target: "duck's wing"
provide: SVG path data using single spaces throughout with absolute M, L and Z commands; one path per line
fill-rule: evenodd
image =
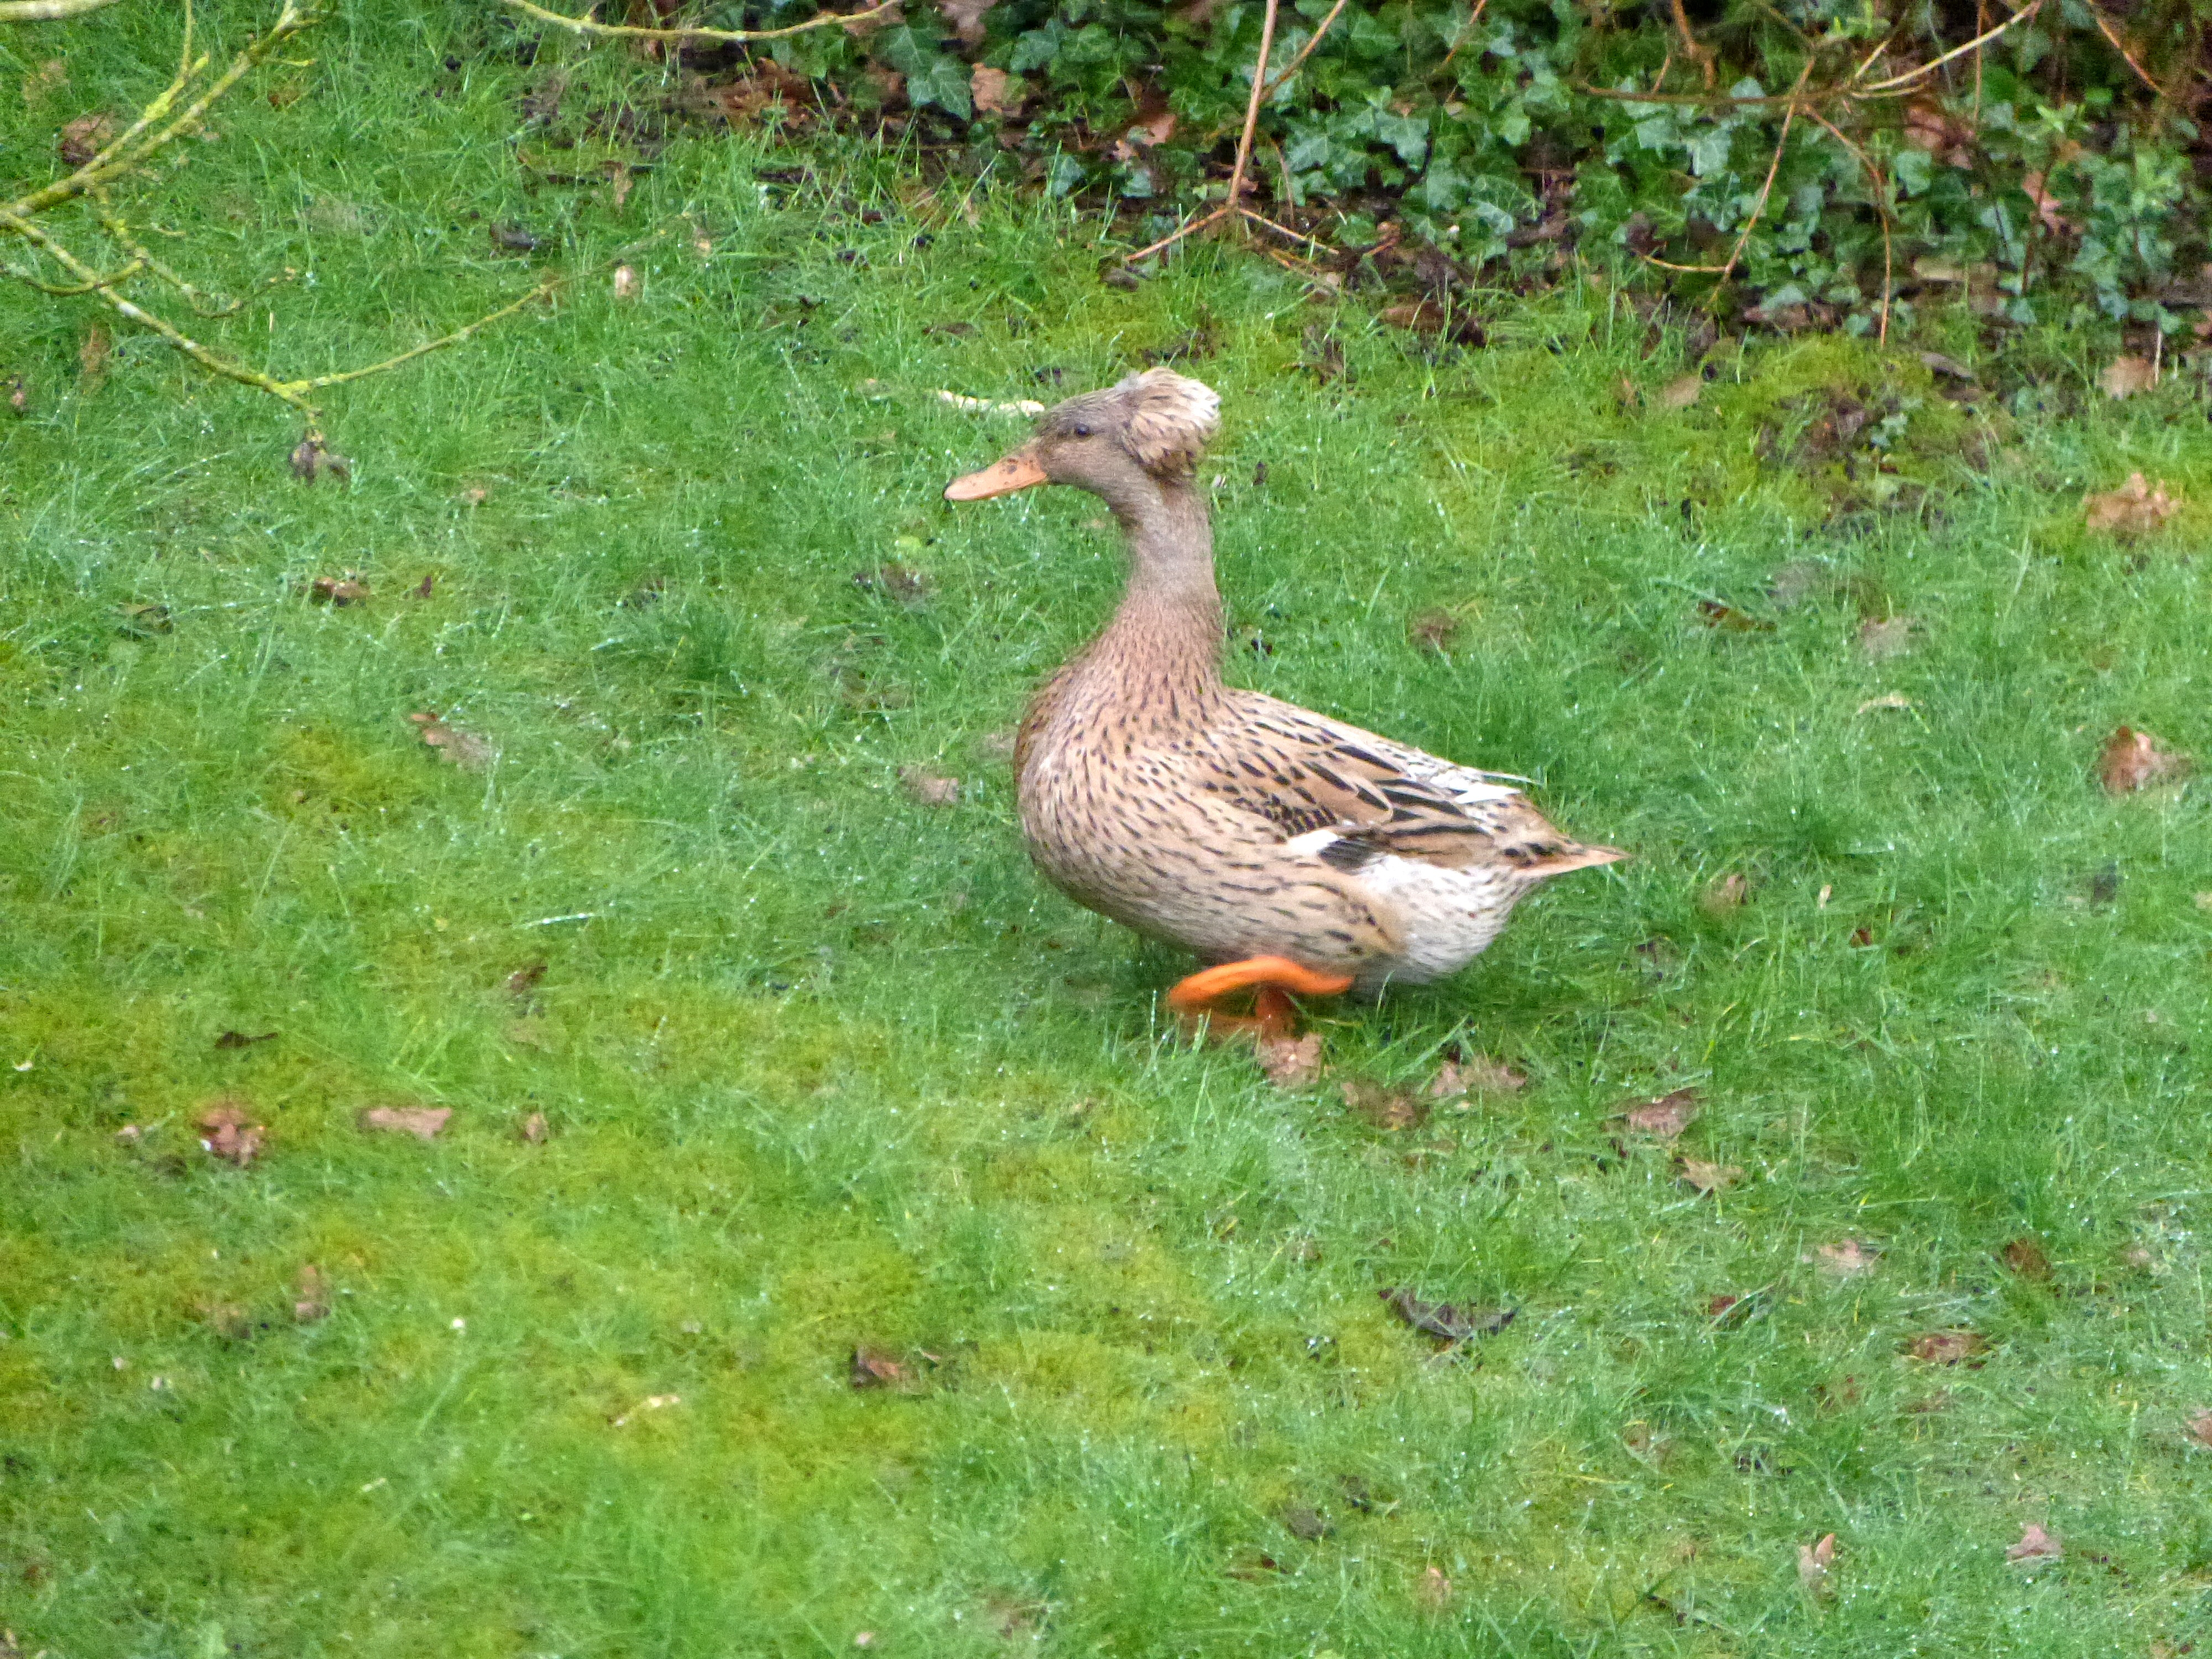
M 1498 864 L 1538 877 L 1613 861 L 1624 855 L 1615 849 L 1577 844 L 1547 822 L 1507 775 L 1468 768 L 1258 693 L 1232 692 L 1227 717 L 1210 727 L 1197 756 L 1205 762 L 1202 788 L 1273 823 L 1281 837 L 1341 871 L 1355 871 L 1384 854 L 1451 868 Z

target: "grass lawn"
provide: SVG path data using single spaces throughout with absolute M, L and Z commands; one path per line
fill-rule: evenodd
M 2212 1396 L 2203 1237 L 2212 1151 L 2212 852 L 2203 783 L 2108 796 L 2092 771 L 2118 725 L 2210 757 L 2212 436 L 2193 374 L 2118 404 L 2093 388 L 2113 342 L 2079 332 L 2020 341 L 1971 405 L 1945 396 L 1917 353 L 1974 356 L 1971 321 L 1929 311 L 1892 351 L 1838 337 L 1723 344 L 1688 408 L 1681 328 L 1650 329 L 1597 273 L 1487 310 L 1488 347 L 1437 351 L 1252 255 L 1206 247 L 1132 293 L 1100 285 L 1097 224 L 990 181 L 924 186 L 901 157 L 679 129 L 617 207 L 586 117 L 658 70 L 553 42 L 528 66 L 469 8 L 349 9 L 219 112 L 149 215 L 218 286 L 300 271 L 210 336 L 295 374 L 377 358 L 574 268 L 568 295 L 451 352 L 330 394 L 326 427 L 353 482 L 290 477 L 295 417 L 131 332 L 86 372 L 87 304 L 0 292 L 0 343 L 29 405 L 0 428 L 0 1613 L 24 1656 L 807 1655 L 2155 1655 L 2212 1637 L 2212 1455 L 2187 1429 Z M 933 397 L 1049 398 L 1106 382 L 1194 334 L 1225 411 L 1212 482 L 1236 678 L 1467 761 L 1524 774 L 1562 827 L 1636 859 L 1554 884 L 1457 981 L 1316 1014 L 1332 1074 L 1279 1089 L 1243 1051 L 1184 1042 L 1157 1004 L 1188 962 L 1072 908 L 1028 869 L 1000 746 L 1030 689 L 1103 620 L 1121 569 L 1096 502 L 1053 490 L 953 510 L 937 494 L 1024 429 Z M 0 36 L 10 76 L 66 49 L 66 89 L 0 103 L 5 156 L 43 168 L 61 119 L 156 90 L 175 40 L 158 8 Z M 2081 499 L 2138 469 L 2185 502 L 2166 532 L 2132 545 L 2084 529 Z M 1508 1062 L 1528 1081 L 1413 1111 L 1349 1108 L 1341 1085 L 1420 1092 L 1448 1058 Z M 1449 1351 L 1394 1316 L 1380 1289 L 1518 1314 Z M 204 1152 L 197 1121 L 223 1097 L 266 1133 L 243 1170 Z M 1680 1088 L 1703 1091 L 1680 1137 L 1636 1133 L 1616 1113 Z M 362 1127 L 374 1107 L 452 1109 L 435 1139 Z M 626 301 L 595 262 L 657 229 Z M 517 100 L 566 68 L 563 112 L 526 131 Z M 1799 1549 L 1835 1534 L 1826 1582 L 1801 1583 Z M 352 572 L 364 601 L 315 604 L 309 584 Z M 2063 1554 L 2008 1561 L 2031 1524 Z M 482 744 L 423 743 L 425 712 Z M 1702 1194 L 1682 1160 L 1741 1171 Z M 856 1346 L 898 1373 L 856 1389 Z

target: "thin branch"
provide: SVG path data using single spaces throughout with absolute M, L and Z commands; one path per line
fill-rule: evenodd
M 64 284 L 49 283 L 13 266 L 0 268 L 0 273 L 39 292 L 55 297 L 79 297 L 101 289 L 112 287 L 126 280 L 143 268 L 143 262 L 134 259 L 109 276 L 91 281 Z
M 1887 185 L 1881 172 L 1861 147 L 1815 110 L 1808 107 L 1806 112 L 1808 117 L 1831 133 L 1860 164 L 1874 186 L 1874 203 L 1881 228 L 1885 262 L 1884 281 L 1877 343 L 1886 343 L 1893 287 L 1893 242 L 1887 203 Z
M 199 315 L 214 318 L 234 314 L 244 304 L 243 299 L 204 305 L 204 295 L 191 283 L 154 256 L 135 236 L 110 202 L 104 187 L 95 187 L 92 193 L 100 208 L 99 217 L 103 228 L 132 259 L 132 267 L 148 270 L 178 289 Z
M 1796 95 L 1802 90 L 1814 64 L 1808 58 L 1792 89 L 1791 99 L 1760 192 L 1726 263 L 1723 266 L 1676 264 L 1644 255 L 1644 262 L 1683 273 L 1716 275 L 1724 280 L 1733 272 L 1767 205 L 1798 108 Z
M 1489 0 L 1475 0 L 1468 21 L 1458 33 L 1439 68 L 1448 67 L 1452 59 L 1471 37 L 1486 7 Z M 1663 82 L 1664 73 L 1663 68 L 1660 77 Z
M 117 0 L 0 0 L 0 24 L 68 20 L 114 4 Z
M 1235 159 L 1226 203 L 1232 210 L 1239 205 L 1260 112 L 1267 88 L 1267 72 L 1278 15 L 1278 0 L 1266 0 L 1261 39 L 1253 76 L 1252 90 Z
M 1152 244 L 1124 257 L 1122 262 L 1125 265 L 1136 263 L 1212 224 L 1228 216 L 1231 210 L 1226 205 L 1215 209 Z
M 2093 8 L 2093 15 L 2100 32 L 2115 50 L 2144 83 L 2163 100 L 2166 90 L 2141 64 L 2100 10 Z
M 1714 84 L 1717 74 L 1712 52 L 1698 42 L 1692 30 L 1683 0 L 1672 0 L 1673 16 L 1685 52 L 1700 66 L 1708 89 Z
M 550 277 L 512 302 L 440 338 L 406 350 L 386 360 L 360 368 L 283 383 L 285 388 L 301 392 L 319 390 L 363 378 L 396 367 L 419 357 L 462 343 L 481 330 L 511 315 L 556 290 L 562 279 L 557 276 Z
M 571 16 L 548 10 L 527 0 L 503 0 L 506 4 L 542 21 L 568 29 L 576 33 L 616 38 L 642 39 L 679 43 L 694 40 L 737 44 L 785 38 L 822 27 L 856 23 L 878 15 L 901 3 L 903 0 L 886 0 L 860 11 L 843 14 L 826 13 L 799 24 L 767 31 L 725 30 L 700 27 L 663 28 L 602 23 L 588 16 Z
M 1959 57 L 1978 49 L 2014 27 L 2036 16 L 2045 0 L 2032 0 L 2032 3 L 2002 23 L 1930 61 L 1889 80 L 1856 89 L 1856 95 L 1869 96 L 1901 89 Z
M 1348 0 L 1335 0 L 1335 3 L 1285 68 L 1269 80 L 1261 96 L 1263 101 L 1296 75 L 1315 50 L 1345 8 Z M 1479 3 L 1486 3 L 1486 0 L 1479 0 Z

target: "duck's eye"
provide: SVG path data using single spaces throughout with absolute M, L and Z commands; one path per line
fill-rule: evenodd
M 1073 435 L 1079 438 L 1086 438 L 1092 435 L 1092 428 L 1086 424 L 1079 423 L 1073 428 Z

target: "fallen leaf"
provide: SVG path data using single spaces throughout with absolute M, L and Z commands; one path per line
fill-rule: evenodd
M 635 185 L 635 175 L 626 161 L 617 160 L 606 163 L 605 167 L 609 180 L 609 199 L 611 208 L 617 211 L 623 206 Z M 616 278 L 617 297 L 627 297 L 622 292 L 621 271 L 630 269 L 626 265 L 618 268 Z
M 481 506 L 488 499 L 489 492 L 485 487 L 479 485 L 471 485 L 462 489 L 454 499 L 462 505 L 471 507 Z
M 493 226 L 489 234 L 495 247 L 504 252 L 526 253 L 535 251 L 539 245 L 538 239 L 526 228 L 517 224 L 508 223 Z
M 1414 1581 L 1413 1590 L 1414 1599 L 1424 1610 L 1433 1614 L 1447 1611 L 1453 1599 L 1454 1589 L 1451 1579 L 1438 1568 L 1431 1565 L 1425 1567 Z
M 1694 405 L 1701 396 L 1705 383 L 1700 375 L 1693 373 L 1680 377 L 1670 382 L 1656 394 L 1655 400 L 1659 407 L 1670 410 L 1681 410 Z
M 2154 532 L 2179 511 L 2180 502 L 2168 494 L 2163 484 L 2152 488 L 2140 471 L 2132 473 L 2124 485 L 2112 491 L 2087 495 L 2084 500 L 2087 528 L 2094 532 L 2107 532 L 2124 538 Z
M 939 0 L 939 9 L 963 45 L 972 48 L 983 41 L 988 15 L 997 0 Z
M 612 296 L 620 302 L 636 299 L 641 290 L 641 281 L 634 267 L 624 264 L 617 266 L 612 274 Z
M 420 599 L 429 599 L 433 595 L 435 580 L 434 573 L 424 575 L 422 580 L 412 591 L 412 597 Z
M 295 476 L 310 485 L 325 474 L 344 482 L 350 482 L 350 463 L 348 459 L 327 449 L 319 435 L 311 432 L 303 438 L 290 453 L 289 463 Z
M 1830 1532 L 1814 1544 L 1799 1546 L 1797 1569 L 1801 1584 L 1808 1592 L 1816 1595 L 1832 1594 L 1833 1586 L 1829 1578 L 1835 1553 L 1836 1535 Z
M 1902 653 L 1911 648 L 1913 631 L 1917 625 L 1916 619 L 1903 615 L 1878 619 L 1870 618 L 1863 622 L 1857 632 L 1856 641 L 1859 651 L 1871 660 L 1882 660 Z
M 450 725 L 431 711 L 412 713 L 406 718 L 418 726 L 422 743 L 435 750 L 443 760 L 465 770 L 479 771 L 487 768 L 496 757 L 497 749 L 485 738 L 471 732 Z
M 88 392 L 96 389 L 102 379 L 111 349 L 110 337 L 103 325 L 96 322 L 88 327 L 79 348 L 80 388 Z
M 1729 632 L 1772 631 L 1772 623 L 1719 600 L 1708 598 L 1698 601 L 1698 611 L 1699 619 L 1705 626 Z
M 2198 1408 L 2184 1425 L 2184 1434 L 2191 1442 L 2204 1449 L 2212 1449 L 2212 1408 Z
M 1907 1346 L 1907 1352 L 1913 1358 L 1927 1363 L 1948 1366 L 1978 1359 L 1987 1353 L 1988 1343 L 1979 1334 L 1968 1330 L 1948 1329 L 1925 1333 L 1913 1338 Z
M 675 1394 L 648 1395 L 636 1407 L 611 1419 L 611 1427 L 625 1427 L 636 1415 L 674 1407 L 682 1403 L 681 1396 Z
M 359 604 L 368 600 L 370 591 L 367 586 L 349 573 L 343 578 L 317 577 L 311 583 L 308 595 L 311 601 L 341 607 Z
M 229 1162 L 242 1169 L 247 1167 L 262 1150 L 266 1133 L 264 1126 L 251 1121 L 251 1108 L 242 1100 L 231 1097 L 220 1097 L 210 1103 L 198 1119 L 203 1148 L 216 1159 Z
M 129 637 L 145 639 L 174 632 L 173 619 L 168 607 L 160 603 L 131 603 L 118 606 L 121 619 L 120 630 Z
M 1322 1073 L 1321 1034 L 1310 1032 L 1300 1037 L 1260 1036 L 1254 1048 L 1261 1069 L 1276 1087 L 1286 1089 L 1301 1087 L 1316 1081 Z
M 1378 1289 L 1378 1297 L 1405 1322 L 1415 1330 L 1451 1344 L 1479 1336 L 1498 1334 L 1513 1322 L 1518 1309 L 1478 1308 L 1424 1301 L 1409 1287 Z
M 2049 189 L 2045 174 L 2041 172 L 2027 172 L 2021 177 L 2021 186 L 2045 228 L 2055 234 L 2071 234 L 2077 228 L 2058 208 L 2056 197 Z
M 1840 1242 L 1818 1246 L 1815 1253 L 1821 1270 L 1838 1277 L 1856 1277 L 1872 1272 L 1878 1265 L 1880 1255 L 1855 1238 L 1847 1237 Z
M 410 1133 L 426 1141 L 434 1139 L 445 1127 L 453 1115 L 453 1108 L 396 1107 L 375 1107 L 360 1112 L 357 1121 L 362 1128 L 384 1132 Z
M 1903 135 L 1908 143 L 1929 154 L 1944 165 L 1961 170 L 1972 166 L 1972 146 L 1977 135 L 1970 125 L 1930 101 L 1911 104 L 1905 112 Z
M 525 965 L 512 972 L 504 981 L 504 989 L 511 997 L 527 998 L 543 979 L 549 965 L 542 960 Z
M 1721 916 L 1742 908 L 1748 901 L 1749 887 L 1747 878 L 1740 872 L 1731 872 L 1711 881 L 1700 893 L 1698 902 L 1700 908 L 1710 915 Z
M 926 806 L 942 807 L 957 805 L 960 798 L 960 786 L 957 779 L 933 773 L 922 768 L 908 766 L 899 769 L 899 777 L 910 796 Z
M 1479 347 L 1487 343 L 1486 331 L 1480 320 L 1463 307 L 1449 306 L 1434 295 L 1423 295 L 1417 299 L 1398 301 L 1383 307 L 1379 315 L 1386 325 L 1411 331 L 1437 336 L 1452 343 Z
M 1394 1132 L 1418 1127 L 1426 1115 L 1427 1109 L 1403 1091 L 1387 1090 L 1377 1085 L 1362 1080 L 1348 1080 L 1340 1086 L 1346 1106 L 1376 1127 Z
M 852 1355 L 849 1378 L 851 1386 L 857 1389 L 899 1386 L 907 1380 L 906 1368 L 885 1352 L 866 1345 L 855 1346 Z
M 279 1033 L 274 1030 L 252 1036 L 235 1030 L 225 1030 L 215 1039 L 214 1047 L 219 1050 L 239 1050 L 274 1039 Z
M 1824 566 L 1811 560 L 1791 561 L 1777 568 L 1769 580 L 1766 591 L 1772 604 L 1778 609 L 1791 610 L 1817 596 L 1828 583 L 1829 573 Z
M 1900 693 L 1888 692 L 1860 703 L 1856 712 L 1859 714 L 1882 710 L 1908 710 L 1917 706 L 1914 700 Z
M 2001 1255 L 2006 1266 L 2021 1278 L 2039 1281 L 2046 1281 L 2051 1278 L 2051 1269 L 2046 1255 L 2038 1242 L 2032 1237 L 2024 1237 L 2013 1240 L 2003 1247 Z
M 1528 1076 L 1516 1067 L 1480 1054 L 1462 1061 L 1447 1060 L 1441 1065 L 1425 1092 L 1429 1100 L 1438 1103 L 1462 1099 L 1472 1093 L 1512 1093 L 1526 1086 Z
M 860 591 L 878 592 L 908 609 L 915 609 L 927 601 L 933 585 L 927 574 L 900 563 L 888 562 L 872 568 L 854 572 L 852 580 Z
M 1026 100 L 1026 89 L 1005 70 L 977 64 L 971 71 L 970 96 L 978 114 L 1018 118 Z
M 2153 389 L 2158 382 L 2158 371 L 2152 362 L 2138 356 L 2126 355 L 2116 359 L 2100 374 L 2099 384 L 2108 396 L 2117 400 Z
M 242 1341 L 253 1333 L 253 1322 L 245 1309 L 236 1304 L 225 1303 L 201 1304 L 200 1311 L 206 1322 L 217 1336 L 229 1341 Z
M 29 396 L 26 381 L 21 374 L 9 375 L 5 383 L 8 389 L 8 403 L 11 410 L 18 416 L 27 414 L 29 404 Z
M 1623 410 L 1632 411 L 1640 406 L 1643 394 L 1630 376 L 1622 375 L 1617 378 L 1613 388 L 1613 398 Z
M 1971 385 L 1976 383 L 1976 377 L 1972 372 L 1944 355 L 1931 351 L 1923 351 L 1919 354 L 1919 360 L 1934 375 Z
M 84 114 L 65 124 L 61 129 L 57 142 L 60 160 L 72 167 L 81 167 L 91 161 L 114 137 L 117 129 L 114 118 L 103 112 Z
M 2095 772 L 2105 791 L 2116 796 L 2136 791 L 2158 782 L 2187 775 L 2191 764 L 2188 757 L 2160 749 L 2153 735 L 2124 726 L 2117 729 L 2100 753 Z
M 543 1111 L 533 1111 L 524 1119 L 519 1132 L 521 1139 L 527 1144 L 540 1145 L 546 1141 L 549 1133 L 548 1122 Z
M 322 1273 L 319 1267 L 312 1264 L 302 1265 L 297 1278 L 294 1316 L 296 1322 L 301 1323 L 313 1322 L 326 1317 L 331 1311 Z
M 21 87 L 22 94 L 27 105 L 33 103 L 68 83 L 68 64 L 64 59 L 55 58 L 45 61 L 24 76 Z M 7 1659 L 3 1652 L 0 1652 L 0 1659 Z
M 2058 1559 L 2063 1554 L 2062 1544 L 2039 1524 L 2031 1522 L 2025 1525 L 2021 1540 L 2006 1551 L 2007 1560 L 2014 1562 L 2036 1562 Z
M 1326 1538 L 1333 1529 L 1324 1517 L 1310 1505 L 1293 1504 L 1284 1510 L 1281 1518 L 1283 1525 L 1291 1534 L 1303 1541 L 1316 1542 Z
M 1698 1114 L 1703 1091 L 1692 1087 L 1677 1090 L 1626 1109 L 1620 1115 L 1630 1128 L 1639 1133 L 1670 1139 L 1680 1135 Z
M 1718 1164 L 1684 1158 L 1680 1162 L 1680 1177 L 1703 1194 L 1712 1195 L 1724 1190 L 1742 1179 L 1745 1172 L 1741 1166 Z
M 1418 648 L 1442 655 L 1449 653 L 1458 641 L 1463 629 L 1462 619 L 1447 610 L 1431 609 L 1418 613 L 1408 622 L 1407 632 L 1409 642 Z

